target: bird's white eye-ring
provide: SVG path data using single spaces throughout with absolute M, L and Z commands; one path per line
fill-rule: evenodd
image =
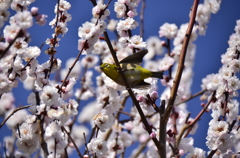
M 106 67 L 109 67 L 108 63 L 107 65 L 106 63 Z

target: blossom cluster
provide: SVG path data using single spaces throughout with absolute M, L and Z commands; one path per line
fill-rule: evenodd
M 197 120 L 189 116 L 185 100 L 191 97 L 191 90 L 193 74 L 193 69 L 196 51 L 196 41 L 199 35 L 204 35 L 212 13 L 216 14 L 220 8 L 221 0 L 205 0 L 203 4 L 199 4 L 196 17 L 196 23 L 193 27 L 187 49 L 185 62 L 181 80 L 178 87 L 176 99 L 166 126 L 166 141 L 162 143 L 160 139 L 161 123 L 161 117 L 170 99 L 170 92 L 173 88 L 183 45 L 189 23 L 178 26 L 173 23 L 164 23 L 159 28 L 159 36 L 151 36 L 145 40 L 139 35 L 133 35 L 133 30 L 140 25 L 136 20 L 138 15 L 137 9 L 142 2 L 138 0 L 116 0 L 113 9 L 118 20 L 110 19 L 109 3 L 105 5 L 102 0 L 97 1 L 93 0 L 92 19 L 82 24 L 78 29 L 79 40 L 77 46 L 80 55 L 75 58 L 69 58 L 64 67 L 61 60 L 55 57 L 58 52 L 60 37 L 68 33 L 68 23 L 73 19 L 69 12 L 73 4 L 65 0 L 60 0 L 54 7 L 55 18 L 48 23 L 54 30 L 51 38 L 45 40 L 48 47 L 45 53 L 50 56 L 49 60 L 41 64 L 37 59 L 40 55 L 42 50 L 36 46 L 29 46 L 29 37 L 28 29 L 33 26 L 33 19 L 39 25 L 45 25 L 47 15 L 40 14 L 37 7 L 28 8 L 35 0 L 15 0 L 11 1 L 3 0 L 0 5 L 0 27 L 4 26 L 5 22 L 10 21 L 3 29 L 4 42 L 0 42 L 0 116 L 5 117 L 7 127 L 12 130 L 13 136 L 4 137 L 5 156 L 12 155 L 26 158 L 38 155 L 49 158 L 56 157 L 68 157 L 74 151 L 85 145 L 84 152 L 78 153 L 82 157 L 103 157 L 112 158 L 125 153 L 127 148 L 130 148 L 135 143 L 140 145 L 131 152 L 131 157 L 144 157 L 153 158 L 158 157 L 159 152 L 153 138 L 166 146 L 166 157 L 180 156 L 204 158 L 207 152 L 195 146 L 193 137 L 181 137 L 180 133 L 184 128 Z M 234 34 L 230 36 L 227 52 L 222 55 L 222 67 L 218 73 L 208 75 L 203 81 L 202 88 L 205 92 L 201 99 L 209 101 L 208 110 L 212 111 L 212 119 L 209 124 L 208 134 L 206 143 L 211 152 L 216 152 L 214 157 L 222 157 L 239 156 L 240 138 L 238 130 L 238 119 L 239 103 L 236 99 L 240 85 L 239 79 L 236 75 L 240 69 L 240 23 L 238 19 Z M 148 88 L 132 89 L 151 131 L 151 134 L 143 122 L 142 116 L 136 106 L 131 106 L 128 92 L 124 86 L 119 85 L 104 74 L 99 68 L 99 64 L 104 63 L 116 64 L 112 54 L 116 54 L 116 58 L 120 61 L 126 57 L 146 48 L 148 52 L 144 57 L 144 68 L 154 71 L 164 72 L 164 78 L 160 80 L 160 84 L 165 87 L 161 95 L 158 91 L 159 80 L 155 78 L 148 78 L 143 81 L 149 83 Z M 28 95 L 27 101 L 28 105 L 18 108 L 14 103 L 15 99 L 12 89 L 19 86 L 18 82 L 22 82 L 25 89 L 33 91 Z M 199 124 L 195 123 L 191 128 L 184 132 L 185 136 L 195 134 Z M 106 34 L 109 30 L 116 34 L 116 40 L 108 41 Z M 17 12 L 10 17 L 9 7 Z M 52 79 L 52 74 L 56 74 L 56 78 Z M 190 10 L 190 19 L 193 14 Z M 77 86 L 79 80 L 81 85 Z M 159 99 L 161 101 L 159 109 Z
M 240 71 L 240 62 L 239 57 L 240 51 L 239 47 L 240 35 L 239 27 L 240 29 L 240 21 L 238 20 L 234 30 L 235 30 L 235 33 L 231 35 L 229 41 L 228 40 L 229 47 L 226 52 L 226 53 L 221 56 L 222 66 L 217 74 L 211 74 L 202 80 L 202 89 L 206 89 L 210 93 L 215 92 L 214 101 L 212 101 L 208 108 L 212 110 L 212 119 L 209 123 L 208 133 L 207 140 L 206 144 L 210 150 L 217 150 L 219 151 L 217 155 L 223 157 L 229 157 L 235 154 L 235 151 L 238 151 L 240 146 L 239 141 L 239 137 L 238 124 L 235 123 L 239 120 L 238 116 L 239 108 L 239 101 L 235 98 L 239 96 L 238 91 L 240 88 L 240 81 L 236 74 Z M 210 95 L 208 99 L 210 100 Z

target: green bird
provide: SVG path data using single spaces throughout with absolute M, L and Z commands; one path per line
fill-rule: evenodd
M 143 57 L 147 54 L 148 50 L 144 49 L 146 50 L 142 50 L 129 56 L 120 61 L 120 65 L 128 82 L 131 87 L 136 88 L 143 88 L 148 87 L 151 85 L 148 83 L 144 82 L 144 79 L 151 77 L 153 77 L 161 79 L 163 78 L 163 72 L 153 72 L 140 66 L 141 62 L 142 64 Z M 100 67 L 101 69 L 107 76 L 120 85 L 125 85 L 123 80 L 119 73 L 118 72 L 117 67 L 115 64 L 103 63 Z

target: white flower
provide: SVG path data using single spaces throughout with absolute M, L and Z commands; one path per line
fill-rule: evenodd
M 63 12 L 69 10 L 71 8 L 71 4 L 68 2 L 64 0 L 60 0 L 59 6 L 59 10 Z M 54 13 L 56 14 L 58 9 L 58 5 L 56 5 L 55 8 Z
M 148 53 L 144 56 L 144 60 L 149 60 L 153 58 L 156 54 L 161 55 L 163 52 L 162 44 L 160 39 L 159 38 L 155 36 L 150 36 L 152 37 L 149 37 L 146 41 Z
M 24 30 L 27 29 L 32 26 L 33 22 L 33 19 L 31 13 L 28 11 L 24 11 L 22 12 L 17 12 L 17 14 L 16 14 L 12 17 L 10 19 L 10 24 L 12 25 L 16 25 L 22 29 Z
M 91 41 L 87 40 L 89 41 L 83 39 L 79 39 L 78 42 L 78 49 L 80 52 L 81 50 L 83 55 L 88 54 L 94 49 L 94 47 L 95 41 Z
M 110 115 L 103 113 L 99 113 L 99 114 L 94 116 L 93 121 L 94 119 L 94 123 L 100 130 L 100 131 L 104 132 L 108 129 L 113 125 L 114 118 L 112 114 L 108 114 Z
M 220 74 L 223 79 L 227 80 L 231 78 L 232 77 L 232 73 L 233 73 L 231 69 L 227 67 L 222 67 L 220 70 Z
M 116 28 L 118 21 L 113 19 L 111 19 L 108 24 L 107 27 L 107 29 L 111 31 L 115 31 L 116 29 Z
M 0 116 L 4 116 L 4 115 L 7 111 L 12 109 L 13 107 L 14 109 L 14 101 L 15 99 L 12 93 L 3 93 L 0 100 L 0 106 L 1 104 L 0 109 Z
M 90 143 L 88 143 L 87 148 L 88 146 L 88 150 L 92 153 L 95 153 L 97 157 L 102 157 L 107 153 L 108 149 L 106 143 L 107 142 L 101 139 L 97 138 L 96 139 L 92 139 Z
M 207 75 L 203 80 L 202 78 L 202 86 L 201 84 L 202 89 L 212 90 L 213 91 L 217 89 L 220 84 L 221 84 L 222 80 L 221 76 L 218 74 L 211 74 Z
M 120 133 L 119 138 L 120 139 L 121 139 L 124 145 L 124 147 L 130 147 L 128 146 L 132 145 L 133 141 L 132 137 L 128 132 L 124 131 Z
M 115 2 L 114 5 L 114 10 L 116 13 L 117 18 L 121 18 L 125 16 L 126 9 L 126 5 L 118 2 Z
M 232 122 L 234 119 L 235 121 L 238 115 L 239 109 L 239 102 L 236 100 L 231 100 L 231 101 L 227 103 L 227 108 L 228 106 L 229 111 L 230 112 L 226 113 L 228 122 Z
M 204 4 L 208 5 L 209 9 L 210 7 L 211 12 L 215 14 L 216 13 L 219 11 L 220 7 L 221 1 L 217 0 L 205 0 L 204 3 Z
M 240 71 L 240 60 L 234 59 L 233 60 L 232 59 L 230 63 L 229 61 L 229 68 L 234 72 L 232 73 L 236 73 Z
M 135 35 L 131 37 L 130 40 L 130 44 L 128 45 L 130 48 L 134 48 L 141 49 L 146 48 L 146 42 L 143 42 L 142 38 L 140 36 L 136 35 Z
M 206 152 L 199 148 L 194 148 L 194 149 L 190 151 L 191 152 L 187 154 L 186 157 L 187 158 L 194 158 L 192 157 L 201 158 L 205 158 L 206 156 L 205 157 Z
M 6 10 L 1 10 L 0 8 L 0 18 L 2 22 L 7 21 L 10 15 L 10 12 Z M 1 25 L 0 25 L 1 28 L 3 26 Z M 0 4 L 0 6 L 1 5 L 3 4 Z M 3 1 L 2 3 L 4 3 Z M 1 9 L 1 6 L 0 7 Z
M 110 87 L 108 93 L 108 97 L 103 98 L 103 100 L 98 101 L 100 102 L 100 106 L 102 106 L 107 112 L 108 113 L 114 113 L 120 109 L 121 105 L 120 101 L 121 101 L 117 91 L 111 88 Z M 108 103 L 106 106 L 106 102 Z
M 240 89 L 240 80 L 235 76 L 231 77 L 230 77 L 227 82 L 228 82 L 228 88 L 232 91 L 234 91 Z
M 27 47 L 28 47 L 28 43 L 24 41 L 26 39 L 24 38 L 17 38 L 17 39 L 14 43 L 12 47 L 10 48 L 11 50 L 12 51 L 20 55 L 20 56 L 25 52 Z
M 108 47 L 106 41 L 101 41 L 99 39 L 97 43 L 95 43 L 94 48 L 95 49 L 91 52 L 94 54 L 98 54 L 101 55 L 101 59 L 102 58 L 108 54 L 110 52 Z
M 40 98 L 42 102 L 49 106 L 53 105 L 56 101 L 57 103 L 58 98 L 60 97 L 59 93 L 58 93 L 56 88 L 52 86 L 45 86 L 43 89 L 43 90 L 40 95 Z
M 88 68 L 89 69 L 93 67 L 97 64 L 98 60 L 98 57 L 95 55 L 94 55 L 88 54 L 90 55 L 86 55 L 86 56 L 82 58 L 81 63 L 82 66 Z
M 68 104 L 67 105 L 66 109 L 65 109 L 68 113 L 69 115 L 74 116 L 78 114 L 78 109 L 77 109 L 79 105 L 76 101 L 77 100 L 71 99 L 70 99 Z
M 208 130 L 208 134 L 209 136 L 218 137 L 222 135 L 227 133 L 228 131 L 228 126 L 227 122 L 223 121 L 219 121 L 211 120 L 210 124 L 209 122 L 209 126 L 210 126 Z
M 25 61 L 29 61 L 33 58 L 35 58 L 39 56 L 41 52 L 41 51 L 38 47 L 34 46 L 26 48 L 24 53 L 22 53 L 22 56 Z
M 210 18 L 211 12 L 209 6 L 205 4 L 199 4 L 198 7 L 197 11 L 196 20 L 200 25 L 204 25 L 208 23 Z
M 109 9 L 106 9 L 104 12 L 104 10 L 107 6 L 104 4 L 98 4 L 92 9 L 92 13 L 94 18 L 99 19 L 100 15 L 101 15 L 101 19 L 100 17 L 101 20 L 105 20 L 108 15 L 109 17 L 110 12 Z
M 88 39 L 92 37 L 93 37 L 96 32 L 96 29 L 95 24 L 92 23 L 87 21 L 87 23 L 86 21 L 83 25 L 82 23 L 82 27 L 79 27 L 78 32 L 78 36 L 83 39 Z
M 138 26 L 138 22 L 136 21 L 132 18 L 129 18 L 129 17 L 125 20 L 120 20 L 117 26 L 117 31 L 126 31 L 134 29 Z
M 27 153 L 31 154 L 37 150 L 38 144 L 38 135 L 35 134 L 37 129 L 36 127 L 35 127 L 31 124 L 24 123 L 18 128 L 20 129 L 19 132 L 21 133 L 19 133 L 21 137 L 17 140 L 16 144 L 19 150 L 25 152 L 23 153 Z
M 28 6 L 36 0 L 13 0 L 16 2 L 20 5 L 23 6 Z
M 126 4 L 131 7 L 137 7 L 140 2 L 140 0 L 126 0 Z
M 15 147 L 15 138 L 11 136 L 5 136 L 3 140 L 5 146 L 7 150 L 7 152 L 11 153 L 12 152 L 14 151 Z
M 223 153 L 224 153 L 229 149 L 235 145 L 234 142 L 234 136 L 231 134 L 225 133 L 227 134 L 222 134 L 221 136 L 217 137 L 213 137 L 208 135 L 207 137 L 207 141 L 206 144 L 210 150 L 214 150 L 218 149 L 219 150 Z
M 111 139 L 109 143 L 108 142 L 108 147 L 111 152 L 114 152 L 118 154 L 122 153 L 124 150 L 124 145 L 121 139 L 116 139 L 118 140 L 114 139 Z
M 0 10 L 6 10 L 10 7 L 10 3 L 12 3 L 8 0 L 2 0 L 0 4 Z
M 66 27 L 67 23 L 62 22 L 58 22 L 58 24 L 56 28 L 55 27 L 55 32 L 57 36 L 61 34 L 62 34 L 63 37 L 65 33 L 66 34 L 68 30 L 67 25 Z
M 166 37 L 168 39 L 174 39 L 172 38 L 176 37 L 178 30 L 177 26 L 174 24 L 165 23 L 160 27 L 159 36 L 162 37 Z
M 7 40 L 11 40 L 15 38 L 20 29 L 18 26 L 14 25 L 6 25 L 3 31 L 4 35 L 4 38 Z
M 174 63 L 174 59 L 173 58 L 169 56 L 165 56 L 162 60 L 159 61 L 159 70 L 161 71 L 165 71 L 169 69 L 171 65 L 172 66 Z
M 46 128 L 45 132 L 45 136 L 49 138 L 51 137 L 55 137 L 56 139 L 56 137 L 59 133 L 57 132 L 61 131 L 60 126 L 56 121 L 54 121 L 50 123 Z
M 62 88 L 64 92 L 65 93 L 69 92 L 74 89 L 73 88 L 73 87 L 76 83 L 76 78 L 74 77 L 73 77 L 69 78 L 69 80 L 67 81 L 67 85 L 62 87 Z
M 13 86 L 13 82 L 8 79 L 8 77 L 4 74 L 0 74 L 0 93 L 6 93 L 11 92 L 12 89 L 14 85 Z

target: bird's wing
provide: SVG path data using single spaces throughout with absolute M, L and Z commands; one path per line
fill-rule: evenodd
M 132 88 L 141 89 L 145 89 L 150 87 L 150 84 L 146 82 L 143 80 L 138 83 L 133 85 L 132 84 Z
M 146 49 L 142 50 L 127 57 L 120 61 L 120 63 L 142 63 L 143 57 L 149 52 L 147 51 L 149 50 Z

